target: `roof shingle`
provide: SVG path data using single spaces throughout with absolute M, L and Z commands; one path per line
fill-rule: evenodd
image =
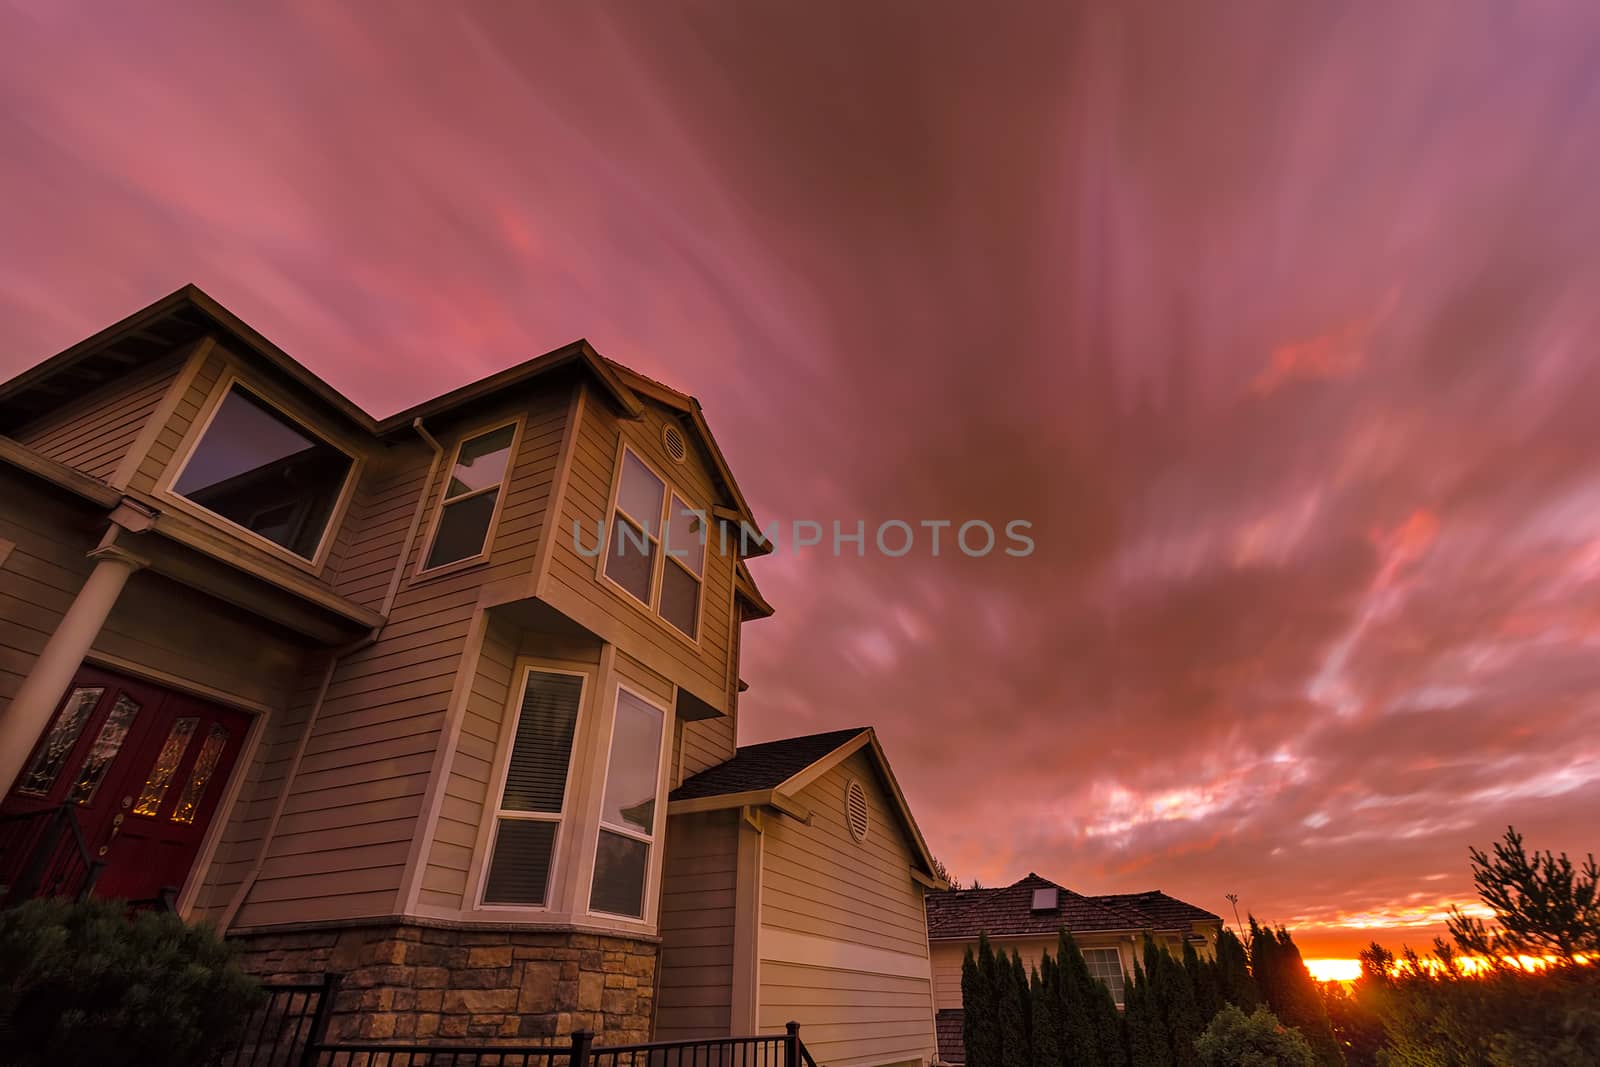
M 858 727 L 739 747 L 733 758 L 690 777 L 670 794 L 669 800 L 693 799 L 772 789 L 827 756 L 866 731 L 867 727 Z
M 1221 922 L 1217 916 L 1157 891 L 1135 894 L 1083 896 L 1033 873 L 1011 885 L 993 889 L 954 890 L 929 893 L 926 898 L 929 938 L 969 940 L 984 932 L 991 936 L 1052 935 L 1062 928 L 1074 933 L 1107 931 L 1188 930 L 1193 922 Z M 1059 890 L 1057 909 L 1039 912 L 1032 911 L 1033 890 L 1051 887 Z

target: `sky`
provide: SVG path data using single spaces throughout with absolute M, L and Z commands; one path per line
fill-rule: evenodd
M 931 846 L 958 878 L 1002 885 L 1033 870 L 1084 893 L 1160 889 L 1232 918 L 1230 905 L 1293 926 L 1308 956 L 1351 956 L 1370 939 L 1427 946 L 1445 908 L 1473 897 L 1466 852 L 1516 823 L 1534 846 L 1581 853 L 1600 846 L 1600 360 L 1600 8 L 1579 3 L 1021 5 L 682 3 L 121 5 L 0 1 L 0 368 L 5 377 L 192 281 L 370 411 L 384 415 L 584 335 L 604 354 L 698 396 L 756 514 L 770 524 L 906 521 L 919 536 L 905 556 L 786 547 L 752 568 L 778 615 L 746 627 L 740 741 L 874 724 Z M 1029 555 L 952 551 L 951 528 L 1027 521 Z M 949 520 L 938 556 L 926 535 Z

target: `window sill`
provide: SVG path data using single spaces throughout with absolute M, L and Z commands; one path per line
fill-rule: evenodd
M 430 581 L 488 565 L 490 561 L 490 553 L 486 553 L 423 570 L 414 571 L 408 585 L 424 584 Z

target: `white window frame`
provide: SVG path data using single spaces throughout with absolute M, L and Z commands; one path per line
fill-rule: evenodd
M 1092 946 L 1090 947 L 1080 947 L 1080 951 L 1084 956 L 1086 967 L 1089 967 L 1089 953 L 1112 953 L 1116 958 L 1116 964 L 1122 975 L 1122 994 L 1118 996 L 1118 991 L 1111 988 L 1104 977 L 1096 974 L 1091 970 L 1091 977 L 1105 986 L 1120 1009 L 1125 1003 L 1127 980 L 1127 973 L 1120 949 L 1114 947 Z
M 514 417 L 493 422 L 461 434 L 451 452 L 449 462 L 445 468 L 423 549 L 418 555 L 413 573 L 413 580 L 429 579 L 483 563 L 490 558 L 522 440 L 525 418 L 520 414 Z M 497 503 L 478 554 L 429 568 L 426 562 L 433 549 L 447 504 L 453 504 L 490 491 L 492 487 L 471 491 L 450 499 L 446 498 L 455 467 L 465 444 L 508 427 L 513 427 L 506 466 L 498 491 Z M 432 492 L 431 485 L 425 492 Z
M 221 376 L 206 400 L 206 409 L 190 428 L 180 454 L 169 464 L 159 484 L 158 495 L 178 506 L 181 510 L 205 521 L 225 528 L 276 557 L 314 574 L 322 571 L 338 530 L 342 525 L 364 465 L 361 456 L 311 425 L 270 388 L 244 379 L 236 371 L 230 370 Z M 320 441 L 350 458 L 351 465 L 322 532 L 315 553 L 307 558 L 189 499 L 175 488 L 210 429 L 225 400 L 236 386 L 311 438 Z
M 518 679 L 512 700 L 508 702 L 495 769 L 491 779 L 494 785 L 485 802 L 485 830 L 475 891 L 472 899 L 477 910 L 519 913 L 536 912 L 545 913 L 561 910 L 551 902 L 557 888 L 563 845 L 572 819 L 575 784 L 579 773 L 578 759 L 591 680 L 590 672 L 548 666 L 519 659 L 516 664 Z M 501 805 L 528 685 L 532 672 L 579 677 L 578 715 L 575 722 L 560 813 L 504 811 Z M 550 868 L 545 889 L 545 901 L 540 904 L 488 903 L 485 899 L 501 818 L 510 818 L 557 823 L 556 832 L 552 842 Z
M 596 574 L 598 580 L 614 589 L 622 598 L 652 618 L 669 632 L 696 649 L 700 648 L 705 626 L 705 606 L 710 537 L 711 513 L 710 508 L 698 508 L 693 505 L 690 494 L 669 478 L 638 449 L 624 439 L 619 442 L 598 555 Z M 702 569 L 698 576 L 674 555 L 672 562 L 688 571 L 698 584 L 695 635 L 689 635 L 661 615 L 661 591 L 668 554 L 663 542 L 674 496 L 689 506 L 683 510 L 702 516 Z M 646 538 L 657 548 L 652 566 L 649 603 L 643 602 L 637 596 L 606 573 L 606 564 L 611 555 L 614 521 L 619 512 L 643 528 Z M 661 513 L 652 520 L 654 527 L 629 514 L 619 506 L 621 482 L 626 461 L 630 454 L 663 483 L 663 501 Z
M 603 750 L 602 772 L 597 781 L 594 824 L 596 829 L 587 842 L 589 875 L 581 905 L 584 914 L 614 922 L 651 926 L 655 922 L 662 856 L 661 849 L 665 830 L 667 773 L 675 723 L 671 708 L 642 689 L 619 681 L 614 687 Z M 633 827 L 620 827 L 605 821 L 604 801 L 617 718 L 617 708 L 623 691 L 662 713 L 662 730 L 658 753 L 654 817 L 651 834 L 647 837 Z M 598 868 L 598 841 L 601 832 L 613 832 L 647 844 L 648 850 L 640 916 L 635 916 L 594 909 L 591 905 Z

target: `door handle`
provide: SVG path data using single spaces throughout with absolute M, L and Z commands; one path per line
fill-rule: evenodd
M 110 832 L 105 843 L 98 847 L 97 856 L 102 857 L 107 855 L 111 841 L 117 836 L 125 819 L 125 813 L 119 812 L 113 818 Z

